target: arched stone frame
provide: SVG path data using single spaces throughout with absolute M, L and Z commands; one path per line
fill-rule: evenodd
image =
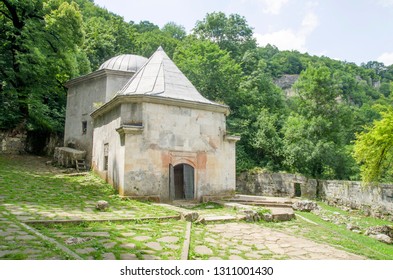
M 198 196 L 198 174 L 197 165 L 198 167 L 197 160 L 197 153 L 187 152 L 182 152 L 174 151 L 170 153 L 170 157 L 168 169 L 169 169 L 169 199 L 174 201 L 175 197 L 175 193 L 174 182 L 175 178 L 174 167 L 181 165 L 187 165 L 193 168 L 193 173 L 193 199 L 196 199 Z

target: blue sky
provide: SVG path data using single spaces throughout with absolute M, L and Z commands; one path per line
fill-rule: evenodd
M 203 20 L 207 13 L 222 11 L 227 14 L 236 13 L 245 17 L 248 23 L 254 30 L 254 35 L 261 47 L 269 43 L 275 45 L 281 50 L 296 50 L 319 56 L 323 55 L 334 59 L 338 59 L 359 64 L 373 60 L 379 61 L 389 65 L 393 64 L 393 0 L 191 0 L 167 0 L 163 1 L 149 0 L 128 1 L 124 0 L 94 0 L 100 7 L 105 7 L 110 11 L 123 17 L 127 21 L 138 22 L 142 20 L 147 20 L 161 27 L 168 22 L 174 22 L 185 27 L 188 32 L 193 28 L 198 20 Z

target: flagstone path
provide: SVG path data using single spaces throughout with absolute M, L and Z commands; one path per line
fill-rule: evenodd
M 61 248 L 66 247 L 81 259 L 128 260 L 137 260 L 180 259 L 180 253 L 184 238 L 178 238 L 185 234 L 185 221 L 168 221 L 162 222 L 162 226 L 167 229 L 160 233 L 151 231 L 148 224 L 119 224 L 114 227 L 102 226 L 100 231 L 87 231 L 77 232 L 80 237 L 74 238 L 54 228 L 50 237 L 43 239 L 39 230 L 29 230 L 24 225 L 25 219 L 19 220 L 9 219 L 9 213 L 2 211 L 0 215 L 0 239 L 2 239 L 0 250 L 0 259 L 71 259 L 76 258 L 66 254 Z M 335 248 L 264 227 L 258 224 L 239 222 L 230 222 L 228 223 L 216 223 L 204 225 L 195 225 L 191 237 L 194 242 L 195 246 L 191 247 L 189 253 L 189 259 L 207 259 L 216 260 L 227 259 L 231 260 L 238 259 L 256 260 L 261 259 L 273 259 L 338 260 L 356 260 L 365 258 Z M 115 242 L 110 237 L 114 235 L 118 236 Z M 25 217 L 25 213 L 21 213 L 21 217 Z M 116 247 L 116 253 L 111 252 Z M 93 247 L 91 239 L 95 242 Z M 73 239 L 77 244 L 72 244 Z

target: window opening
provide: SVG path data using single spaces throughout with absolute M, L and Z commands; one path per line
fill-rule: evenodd
M 82 134 L 86 134 L 87 130 L 87 121 L 82 121 Z
M 295 197 L 301 197 L 301 184 L 299 183 L 294 183 L 295 195 Z
M 105 144 L 104 145 L 104 171 L 107 171 L 108 169 L 108 160 L 109 148 L 109 144 L 107 143 Z

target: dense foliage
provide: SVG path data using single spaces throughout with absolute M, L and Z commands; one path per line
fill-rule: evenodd
M 197 22 L 190 35 L 183 27 L 171 21 L 161 28 L 150 22 L 125 22 L 123 18 L 96 6 L 92 0 L 34 0 L 30 1 L 0 0 L 0 127 L 9 130 L 17 128 L 40 133 L 62 133 L 64 124 L 66 93 L 64 83 L 70 79 L 97 69 L 106 60 L 121 53 L 133 53 L 149 57 L 160 45 L 203 95 L 212 100 L 229 105 L 232 111 L 228 119 L 228 132 L 242 136 L 237 146 L 237 166 L 239 171 L 258 167 L 276 171 L 296 172 L 316 178 L 357 179 L 361 177 L 369 181 L 390 180 L 392 172 L 391 161 L 391 144 L 393 137 L 391 131 L 391 98 L 393 75 L 393 65 L 387 66 L 379 62 L 371 61 L 361 65 L 300 53 L 296 51 L 280 51 L 273 45 L 258 46 L 253 36 L 253 31 L 244 17 L 235 14 L 227 15 L 221 12 L 207 14 L 205 18 Z M 294 84 L 282 85 L 280 81 L 288 77 L 298 81 Z

